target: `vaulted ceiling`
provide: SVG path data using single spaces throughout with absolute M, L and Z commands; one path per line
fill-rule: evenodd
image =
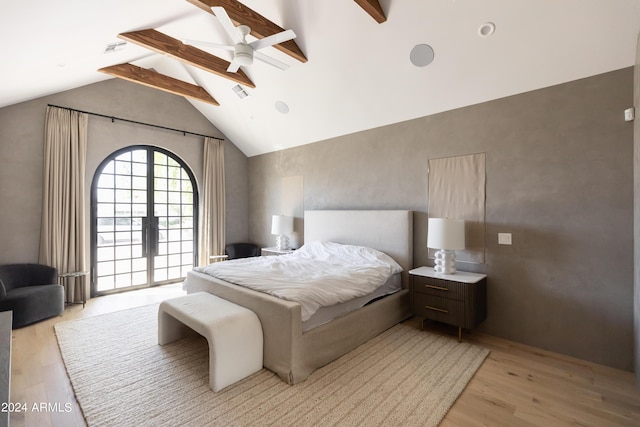
M 3 38 L 3 65 L 0 69 L 0 107 L 89 84 L 116 76 L 185 97 L 248 156 L 284 149 L 520 93 L 634 65 L 640 24 L 640 0 L 482 0 L 242 0 L 111 0 L 103 3 L 83 0 L 35 1 L 3 5 L 0 28 Z M 249 25 L 253 30 L 247 41 L 264 37 L 279 29 L 293 29 L 298 36 L 292 41 L 260 51 L 290 66 L 284 71 L 258 61 L 233 73 L 225 71 L 233 53 L 182 44 L 184 38 L 226 44 L 230 43 L 220 22 L 211 11 L 210 5 L 223 5 L 234 23 Z M 414 46 L 426 44 L 434 50 L 433 63 L 416 67 L 409 58 Z M 495 33 L 484 38 L 479 31 L 483 23 L 495 23 Z M 241 98 L 236 93 L 238 83 L 248 96 Z

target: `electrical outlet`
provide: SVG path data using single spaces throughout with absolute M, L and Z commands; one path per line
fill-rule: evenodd
M 498 233 L 498 244 L 505 245 L 512 245 L 512 234 L 510 233 Z

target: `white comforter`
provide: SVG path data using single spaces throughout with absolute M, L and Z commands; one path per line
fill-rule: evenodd
M 329 306 L 371 293 L 384 284 L 393 274 L 401 272 L 402 268 L 390 256 L 371 248 L 327 242 L 312 242 L 288 255 L 247 258 L 215 263 L 205 267 L 196 267 L 195 270 L 229 282 L 273 295 L 280 298 L 300 303 L 302 310 L 302 321 L 308 320 L 321 306 Z

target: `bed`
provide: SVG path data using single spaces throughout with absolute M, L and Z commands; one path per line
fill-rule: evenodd
M 304 223 L 304 242 L 326 241 L 370 247 L 388 254 L 403 268 L 401 290 L 390 295 L 374 300 L 363 307 L 315 327 L 303 331 L 302 312 L 300 304 L 233 284 L 196 271 L 189 272 L 185 281 L 185 287 L 188 293 L 205 291 L 250 309 L 256 313 L 262 324 L 264 339 L 264 366 L 274 372 L 289 384 L 295 384 L 304 380 L 316 369 L 338 358 L 387 329 L 410 316 L 410 308 L 408 290 L 408 271 L 412 268 L 413 252 L 413 220 L 412 211 L 400 210 L 314 210 L 305 212 Z

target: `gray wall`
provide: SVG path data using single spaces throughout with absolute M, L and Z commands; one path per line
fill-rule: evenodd
M 501 337 L 623 369 L 633 370 L 633 125 L 623 121 L 623 110 L 633 102 L 633 68 L 629 68 L 582 80 L 283 151 L 249 158 L 250 213 L 249 220 L 250 239 L 271 246 L 275 238 L 269 234 L 270 215 L 279 213 L 282 177 L 303 175 L 305 209 L 415 209 L 414 265 L 430 264 L 425 247 L 428 198 L 427 183 L 427 159 L 483 152 L 487 153 L 486 218 L 487 259 L 485 265 L 459 264 L 459 269 L 487 272 L 489 283 L 489 316 L 479 329 Z M 497 246 L 497 232 L 512 232 L 513 246 Z
M 48 103 L 61 106 L 119 117 L 215 136 L 224 136 L 184 98 L 117 79 L 112 79 L 94 84 L 0 109 L 0 157 L 2 161 L 0 172 L 0 263 L 21 262 L 37 262 L 38 257 L 42 195 L 43 145 L 45 109 Z M 109 155 L 120 148 L 138 144 L 159 146 L 172 152 L 188 164 L 200 186 L 202 178 L 203 138 L 122 122 L 89 115 L 86 180 L 87 196 L 86 214 L 89 219 L 89 194 L 92 180 L 98 166 Z M 248 237 L 248 180 L 246 156 L 231 143 L 225 142 L 227 197 L 226 233 L 228 241 L 245 241 Z
M 635 362 L 636 383 L 640 388 L 640 117 L 636 117 L 634 124 L 634 313 Z M 634 76 L 634 105 L 636 110 L 636 114 L 640 114 L 640 33 L 638 38 Z

